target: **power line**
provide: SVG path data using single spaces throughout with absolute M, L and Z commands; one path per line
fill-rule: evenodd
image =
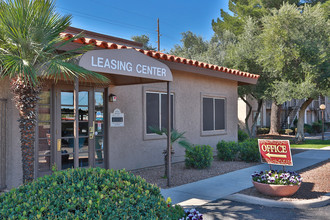
M 132 14 L 135 14 L 142 17 L 148 18 L 153 20 L 157 19 L 156 18 L 135 12 L 136 11 L 131 11 L 124 9 L 116 7 L 115 7 L 112 5 L 103 2 L 97 1 L 99 0 L 94 0 L 94 2 L 98 2 L 98 3 L 107 5 L 111 7 L 112 8 L 125 12 Z M 175 29 L 175 28 L 179 29 L 181 28 L 177 26 L 172 23 L 171 24 L 164 21 L 162 21 L 162 23 L 167 24 L 169 28 Z
M 68 9 L 61 7 L 57 7 L 59 8 L 66 11 L 75 13 L 75 16 L 82 17 L 86 16 L 88 17 L 95 18 L 100 21 L 110 24 L 120 26 L 118 25 L 122 26 L 121 25 L 133 27 L 133 29 L 141 30 L 149 32 L 153 32 L 153 30 L 148 29 L 144 27 L 139 26 L 126 23 L 116 21 L 107 19 L 102 17 L 100 17 L 93 15 L 76 11 L 69 9 Z M 76 15 L 79 14 L 81 15 Z

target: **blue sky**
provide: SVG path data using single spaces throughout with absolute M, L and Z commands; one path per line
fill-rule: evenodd
M 148 35 L 153 46 L 157 46 L 157 18 L 160 18 L 161 46 L 161 50 L 169 51 L 176 44 L 180 44 L 181 32 L 190 31 L 199 35 L 208 40 L 212 37 L 213 33 L 211 21 L 219 17 L 221 8 L 228 12 L 228 0 L 169 0 L 165 1 L 153 0 L 88 0 L 57 0 L 57 10 L 62 14 L 73 14 L 72 26 L 100 33 L 127 39 L 131 39 L 131 36 L 144 34 Z

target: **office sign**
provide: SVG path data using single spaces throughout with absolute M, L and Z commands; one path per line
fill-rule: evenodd
M 258 142 L 259 150 L 261 158 L 261 162 L 271 164 L 282 165 L 293 166 L 292 158 L 291 153 L 290 144 L 289 140 L 271 140 L 259 139 Z
M 168 66 L 161 62 L 144 54 L 137 51 L 133 49 L 107 49 L 103 50 L 95 50 L 87 52 L 82 56 L 78 64 L 88 70 L 96 72 L 105 73 L 128 76 L 143 78 L 152 79 L 163 81 L 172 81 L 173 79 L 172 74 Z

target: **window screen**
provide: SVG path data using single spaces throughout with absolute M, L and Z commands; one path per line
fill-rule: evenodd
M 213 106 L 213 98 L 203 98 L 203 130 L 206 131 L 214 130 L 214 126 L 213 125 L 214 121 Z
M 167 94 L 165 93 L 148 93 L 147 91 L 146 96 L 146 128 L 147 134 L 151 134 L 153 133 L 150 129 L 150 127 L 158 128 L 159 129 L 163 128 L 167 128 L 168 124 L 167 115 Z M 173 130 L 174 108 L 174 97 L 175 96 L 171 95 L 171 127 Z
M 209 98 L 204 97 L 203 100 L 203 131 L 225 130 L 225 100 L 223 99 Z
M 224 99 L 215 99 L 215 130 L 221 130 L 225 129 L 225 121 L 224 104 Z
M 150 127 L 155 127 L 155 128 L 159 127 L 159 94 L 155 93 L 147 93 L 146 96 L 146 116 L 147 134 L 152 133 L 149 128 Z

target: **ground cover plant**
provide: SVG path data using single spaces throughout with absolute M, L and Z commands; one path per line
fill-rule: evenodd
M 174 207 L 167 203 L 162 196 L 159 188 L 154 185 L 148 183 L 139 176 L 136 176 L 123 170 L 116 171 L 97 168 L 90 168 L 88 169 L 70 169 L 63 171 L 57 171 L 49 176 L 44 176 L 0 196 L 0 216 L 4 219 L 106 219 L 104 218 L 114 219 L 178 219 L 185 215 L 183 209 L 179 206 Z
M 302 143 L 296 144 L 291 144 L 290 147 L 293 148 L 310 148 L 319 149 L 325 147 L 330 146 L 330 140 L 318 140 L 308 139 L 310 140 L 306 140 Z

